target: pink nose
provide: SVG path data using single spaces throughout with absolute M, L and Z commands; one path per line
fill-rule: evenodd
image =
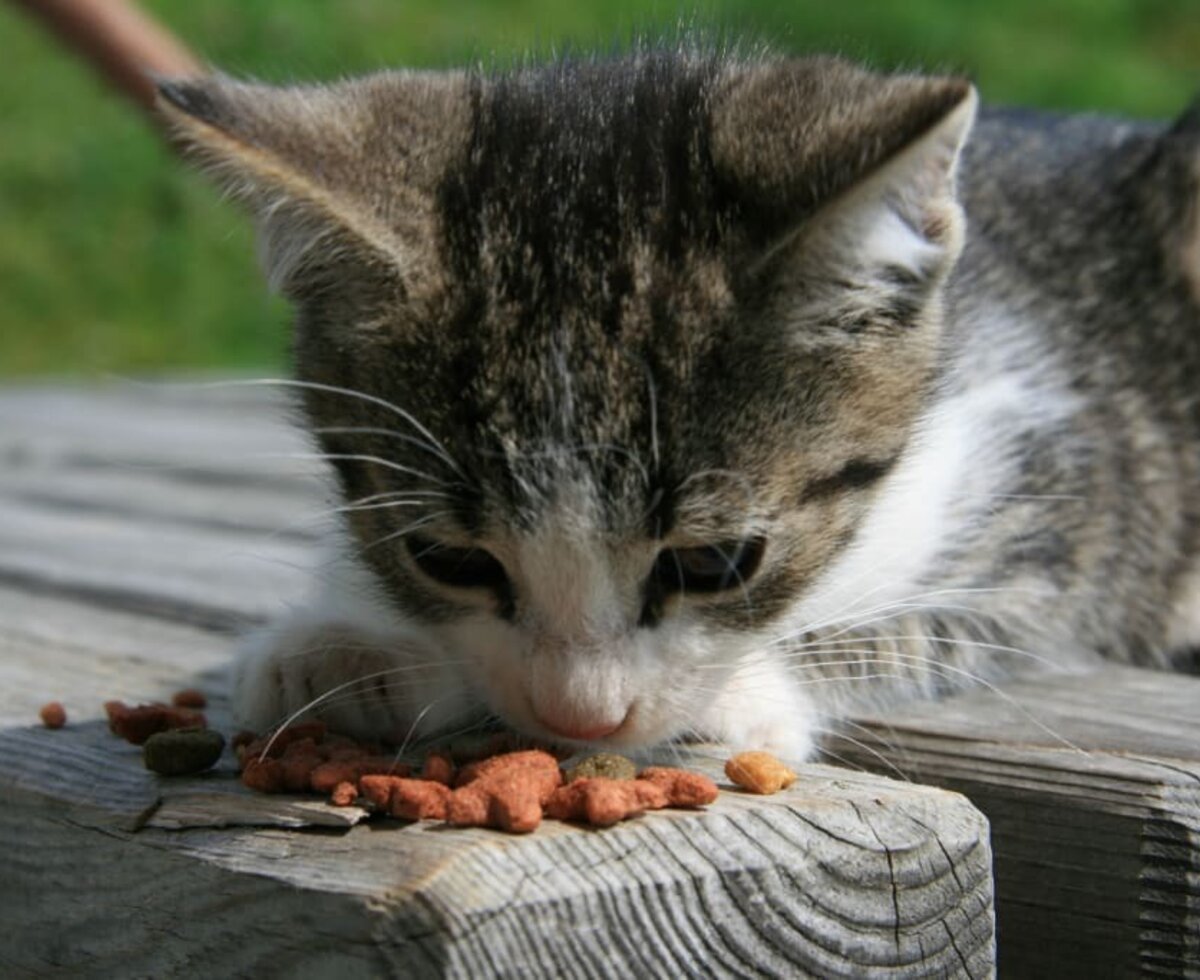
M 615 732 L 622 726 L 624 719 L 611 723 L 593 724 L 578 724 L 559 720 L 549 721 L 539 716 L 537 720 L 548 730 L 556 735 L 573 740 L 584 741 L 598 740 Z

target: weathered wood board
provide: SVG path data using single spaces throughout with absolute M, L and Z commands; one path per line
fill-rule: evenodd
M 976 691 L 858 719 L 849 736 L 829 746 L 839 758 L 880 771 L 954 789 L 967 795 L 990 818 L 994 851 L 1000 973 L 1007 976 L 1081 977 L 1151 975 L 1200 977 L 1200 678 L 1110 667 L 1091 674 L 1032 678 L 1004 685 L 999 692 Z
M 430 973 L 482 969 L 462 943 L 505 927 L 486 903 L 429 927 L 428 910 L 408 920 L 395 898 L 424 903 L 399 858 L 417 868 L 422 886 L 491 872 L 497 848 L 541 868 L 539 847 L 584 848 L 597 892 L 545 913 L 562 951 L 584 949 L 564 921 L 586 927 L 612 969 L 646 970 L 606 929 L 695 924 L 733 895 L 769 904 L 765 864 L 741 866 L 738 850 L 720 851 L 712 821 L 781 857 L 772 882 L 789 881 L 786 906 L 827 894 L 826 874 L 851 875 L 874 919 L 852 928 L 858 946 L 801 916 L 771 933 L 800 967 L 820 973 L 865 972 L 864 948 L 904 961 L 908 971 L 988 972 L 987 891 L 972 875 L 984 852 L 966 849 L 972 823 L 956 798 L 820 768 L 786 799 L 724 802 L 710 814 L 650 819 L 600 835 L 562 827 L 523 841 L 422 827 L 384 831 L 320 804 L 268 800 L 241 793 L 228 776 L 165 784 L 139 770 L 134 753 L 109 739 L 98 722 L 101 699 L 157 697 L 193 680 L 218 693 L 233 631 L 277 612 L 301 587 L 328 492 L 302 438 L 278 420 L 278 399 L 262 388 L 205 389 L 167 385 L 67 392 L 34 388 L 0 394 L 0 722 L 11 747 L 0 770 L 5 829 L 14 858 L 53 851 L 97 854 L 77 903 L 75 919 L 59 911 L 53 877 L 34 861 L 0 904 L 20 906 L 6 926 L 19 941 L 1 946 L 35 951 L 8 965 L 55 964 L 99 972 L 122 956 L 145 972 L 176 972 L 203 955 L 235 972 L 308 960 L 311 972 L 401 970 L 399 919 L 418 923 Z M 1089 676 L 1045 677 L 860 719 L 830 749 L 841 761 L 965 792 L 992 820 L 1001 966 L 1006 975 L 1200 975 L 1200 679 L 1113 669 Z M 929 885 L 958 877 L 929 935 L 886 915 L 891 876 L 915 817 L 948 849 L 939 863 L 923 856 Z M 670 972 L 751 972 L 759 940 L 734 954 L 721 945 L 759 915 L 744 911 L 691 951 L 692 932 L 662 937 L 659 966 Z M 152 875 L 173 899 L 147 885 L 138 902 L 155 910 L 127 944 L 101 938 L 114 908 L 99 874 L 118 860 Z M 611 883 L 609 866 L 660 846 L 662 834 L 694 834 L 718 867 L 694 876 L 695 863 L 677 856 L 636 882 Z M 56 734 L 29 727 L 34 709 L 49 697 L 62 697 L 83 725 Z M 343 924 L 319 940 L 287 938 L 285 928 L 326 908 Z M 866 817 L 888 847 L 859 855 L 823 841 L 828 832 L 861 844 Z M 80 943 L 32 942 L 45 921 L 78 923 Z M 225 944 L 212 936 L 243 937 L 269 905 L 274 941 Z M 166 885 L 169 867 L 208 883 L 185 901 Z M 218 906 L 235 919 L 208 932 L 191 917 Z M 141 943 L 157 930 L 186 937 L 150 956 Z M 924 961 L 900 952 L 910 935 L 927 950 Z M 587 875 L 555 852 L 577 884 Z M 764 970 L 784 962 L 763 951 Z M 375 860 L 395 847 L 398 863 Z
M 0 393 L 0 841 L 0 975 L 579 976 L 992 975 L 994 952 L 990 852 L 985 819 L 960 795 L 814 764 L 792 790 L 766 800 L 729 792 L 705 812 L 662 812 L 600 832 L 550 822 L 528 837 L 373 819 L 307 799 L 262 797 L 241 789 L 227 761 L 205 776 L 167 781 L 144 770 L 137 750 L 110 736 L 102 720 L 102 701 L 160 699 L 179 687 L 200 686 L 211 694 L 211 724 L 229 730 L 224 675 L 235 631 L 277 613 L 296 595 L 313 560 L 313 529 L 329 499 L 303 439 L 276 421 L 278 401 L 257 388 L 213 390 L 169 385 L 72 391 L 31 388 Z M 73 721 L 59 732 L 36 725 L 36 708 L 51 697 L 65 703 Z M 700 757 L 696 764 L 717 774 L 717 761 Z

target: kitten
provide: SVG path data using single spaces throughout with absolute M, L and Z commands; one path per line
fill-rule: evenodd
M 929 694 L 1031 663 L 1070 665 L 1102 658 L 1155 666 L 1200 637 L 1200 387 L 1200 111 L 1169 129 L 1153 124 L 984 110 L 964 79 L 874 74 L 840 61 L 643 50 L 612 60 L 567 60 L 505 72 L 392 72 L 326 86 L 273 88 L 219 78 L 163 84 L 161 101 L 181 140 L 257 212 L 269 278 L 296 306 L 295 365 L 308 422 L 339 476 L 347 507 L 340 553 L 298 613 L 263 634 L 237 667 L 236 707 L 244 723 L 263 729 L 329 691 L 320 708 L 335 725 L 358 734 L 401 736 L 464 727 L 489 714 L 531 735 L 627 750 L 692 736 L 804 758 L 822 722 L 866 701 Z

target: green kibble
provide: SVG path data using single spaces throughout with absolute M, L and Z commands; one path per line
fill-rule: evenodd
M 198 728 L 187 728 L 161 732 L 151 735 L 143 745 L 143 758 L 146 768 L 163 775 L 172 776 L 198 773 L 208 769 L 216 763 L 224 749 L 225 739 L 219 732 Z
M 609 753 L 601 753 L 586 758 L 566 772 L 566 779 L 568 783 L 579 779 L 600 777 L 612 779 L 628 780 L 636 778 L 637 767 L 633 761 L 621 755 Z

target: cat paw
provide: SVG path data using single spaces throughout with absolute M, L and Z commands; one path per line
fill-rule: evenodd
M 737 672 L 714 702 L 705 727 L 717 739 L 735 752 L 755 750 L 769 752 L 784 760 L 794 763 L 804 762 L 814 754 L 816 718 L 807 697 L 780 671 L 777 677 L 774 670 L 764 670 L 757 664 L 754 672 Z
M 438 666 L 436 654 L 415 644 L 411 638 L 386 638 L 368 635 L 345 624 L 293 617 L 248 637 L 233 668 L 232 710 L 237 724 L 260 733 L 291 720 L 321 718 L 334 730 L 359 738 L 401 742 L 437 727 L 463 698 Z

